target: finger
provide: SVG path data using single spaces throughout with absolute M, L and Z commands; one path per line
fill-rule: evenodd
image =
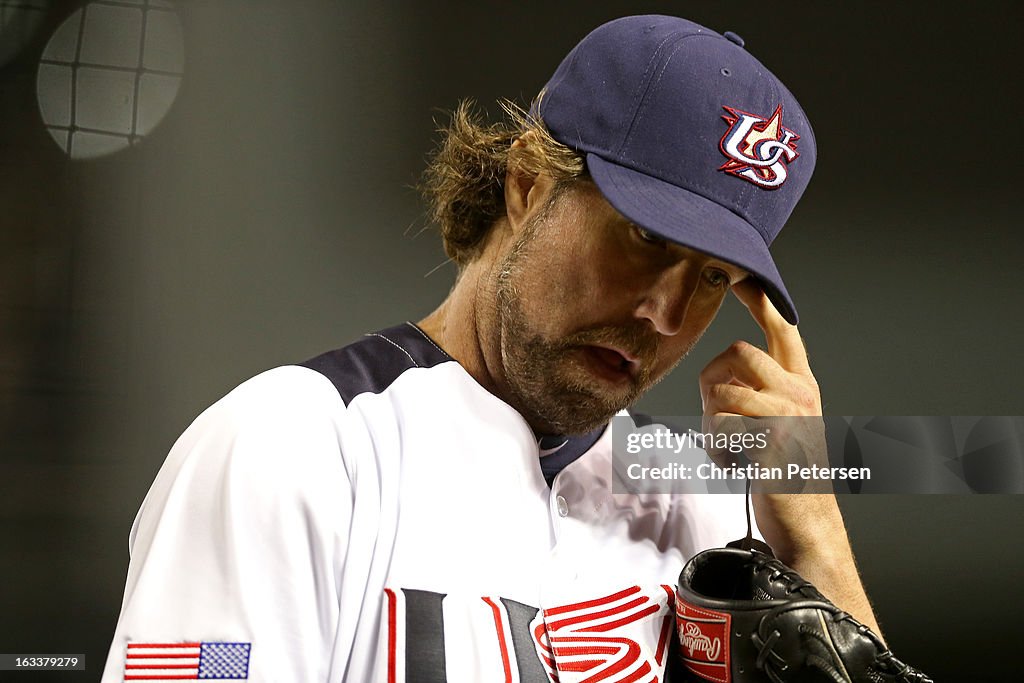
M 758 391 L 780 380 L 779 374 L 783 371 L 777 362 L 761 349 L 747 342 L 741 340 L 736 342 L 709 362 L 699 375 L 699 382 L 702 399 L 706 394 L 707 387 L 716 384 L 738 383 Z
M 746 278 L 733 286 L 731 290 L 736 297 L 747 309 L 765 335 L 768 346 L 768 354 L 786 369 L 795 372 L 810 370 L 805 348 L 797 327 L 785 320 L 768 298 L 754 278 Z
M 778 401 L 772 396 L 758 392 L 750 388 L 736 385 L 719 383 L 711 385 L 707 388 L 703 403 L 703 411 L 705 415 L 720 413 L 730 413 L 752 417 L 775 414 L 779 411 Z
M 714 434 L 725 433 L 743 433 L 755 430 L 763 423 L 763 418 L 744 415 L 737 413 L 720 411 L 706 413 L 702 418 L 702 426 L 705 432 Z
M 710 414 L 705 414 L 702 421 L 702 428 L 705 435 L 711 435 L 711 439 L 705 438 L 702 445 L 706 452 L 717 465 L 724 467 L 739 465 L 749 460 L 746 447 L 741 444 L 747 439 L 743 436 L 757 429 L 758 419 L 734 413 L 721 412 Z

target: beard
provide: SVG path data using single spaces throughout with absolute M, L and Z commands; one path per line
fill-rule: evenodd
M 529 319 L 522 306 L 517 285 L 538 231 L 548 219 L 550 204 L 531 220 L 502 263 L 496 279 L 497 333 L 510 404 L 519 411 L 530 424 L 544 432 L 568 435 L 587 433 L 605 424 L 618 412 L 636 402 L 639 397 L 666 375 L 671 368 L 655 375 L 654 368 L 660 338 L 647 321 L 636 319 L 624 325 L 595 325 L 561 337 L 547 339 Z M 618 387 L 596 378 L 581 360 L 585 347 L 594 345 L 620 347 L 637 359 L 638 369 L 628 382 Z

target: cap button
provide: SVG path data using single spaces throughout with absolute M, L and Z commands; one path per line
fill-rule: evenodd
M 730 31 L 726 31 L 723 35 L 725 38 L 742 48 L 745 44 L 744 39 L 734 32 Z

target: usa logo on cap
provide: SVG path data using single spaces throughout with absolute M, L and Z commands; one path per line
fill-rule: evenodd
M 782 125 L 782 106 L 778 105 L 772 116 L 768 119 L 727 106 L 722 107 L 730 114 L 721 117 L 731 125 L 721 139 L 720 150 L 729 159 L 718 169 L 769 190 L 780 188 L 788 177 L 787 165 L 799 156 L 796 150 L 796 142 L 800 136 Z

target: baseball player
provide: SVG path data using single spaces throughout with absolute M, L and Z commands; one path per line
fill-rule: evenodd
M 792 93 L 745 49 L 741 38 L 670 16 L 637 16 L 612 21 L 591 32 L 565 58 L 529 111 L 489 127 L 460 107 L 423 180 L 448 253 L 459 266 L 456 284 L 438 308 L 420 321 L 401 323 L 303 363 L 272 369 L 245 382 L 200 415 L 175 443 L 134 521 L 125 597 L 102 681 L 203 679 L 301 682 L 662 681 L 672 678 L 675 581 L 686 559 L 736 538 L 746 528 L 744 500 L 728 495 L 634 495 L 611 492 L 611 421 L 686 356 L 732 291 L 764 332 L 766 350 L 738 341 L 705 368 L 699 385 L 706 415 L 821 415 L 820 397 L 796 326 L 797 313 L 768 250 L 810 180 L 816 156 L 812 129 Z M 757 529 L 778 555 L 844 610 L 876 629 L 834 497 L 761 495 L 752 499 Z

